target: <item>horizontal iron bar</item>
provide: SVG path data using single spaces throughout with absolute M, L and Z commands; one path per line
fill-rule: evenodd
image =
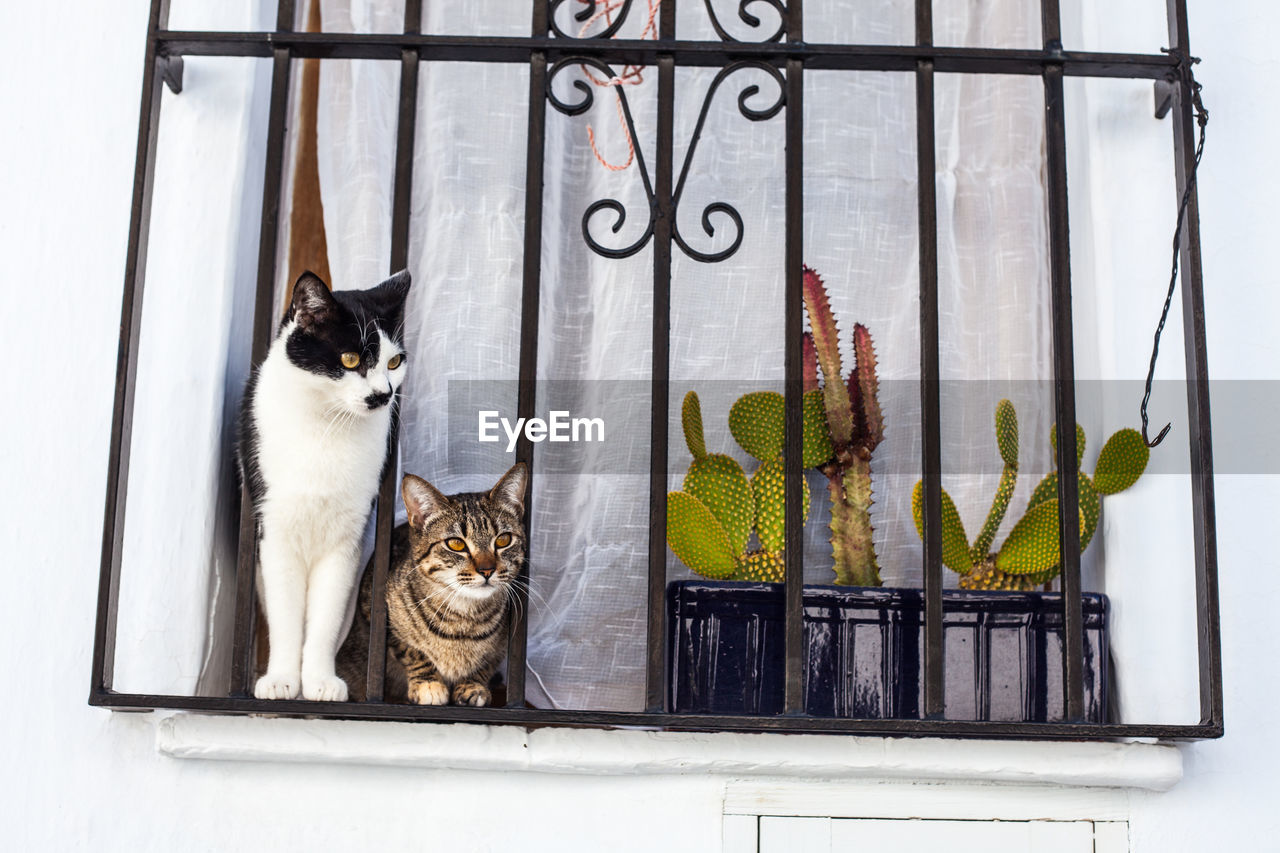
M 1167 55 L 945 47 L 925 45 L 860 45 L 796 43 L 751 43 L 692 41 L 659 42 L 650 40 L 570 40 L 546 37 L 472 37 L 445 35 L 163 31 L 156 37 L 160 56 L 270 56 L 274 47 L 287 46 L 299 58 L 400 60 L 403 48 L 418 49 L 424 61 L 453 61 L 528 63 L 532 51 L 546 51 L 549 61 L 569 56 L 586 55 L 621 64 L 657 65 L 658 54 L 672 54 L 677 65 L 696 67 L 719 67 L 744 59 L 758 59 L 782 66 L 787 59 L 800 58 L 807 69 L 866 70 L 914 72 L 919 59 L 933 60 L 936 73 L 1042 74 L 1046 64 L 1061 64 L 1066 76 L 1078 76 L 1163 79 L 1174 75 L 1177 59 Z
M 519 708 L 439 706 L 204 697 L 113 693 L 98 691 L 91 694 L 89 704 L 114 710 L 184 710 L 214 713 L 374 720 L 615 728 L 623 727 L 677 730 L 997 738 L 1045 740 L 1091 740 L 1139 737 L 1178 740 L 1193 740 L 1222 737 L 1222 724 L 1158 725 L 1062 723 L 1025 723 L 980 721 L 900 719 L 857 719 L 783 715 L 775 716 L 704 715 L 533 709 Z

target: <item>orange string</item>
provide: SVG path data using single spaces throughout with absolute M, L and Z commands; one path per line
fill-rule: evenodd
M 591 125 L 587 125 L 587 132 L 591 149 L 597 160 L 607 169 L 614 171 L 621 171 L 627 169 L 634 160 L 634 145 L 625 121 L 625 115 L 622 108 L 621 98 L 616 98 L 616 108 L 620 124 L 627 141 L 628 155 L 625 163 L 618 165 L 612 164 L 605 159 L 596 146 L 594 131 Z
M 619 165 L 609 162 L 599 150 L 597 146 L 593 127 L 588 123 L 587 130 L 588 140 L 593 154 L 601 165 L 612 171 L 621 171 L 627 169 L 635 159 L 635 147 L 623 111 L 621 94 L 616 94 L 616 109 L 619 123 L 626 141 L 628 152 L 626 162 Z M 594 85 L 602 87 L 619 87 L 623 85 L 637 85 L 643 82 L 642 66 L 628 65 L 624 67 L 621 74 L 610 79 L 598 78 L 585 64 L 582 68 L 584 74 Z M 607 25 L 613 25 L 613 12 L 623 5 L 624 0 L 606 0 L 604 7 L 584 22 L 579 32 L 579 37 L 583 37 L 591 26 L 603 17 Z M 656 39 L 656 15 L 663 0 L 648 0 L 648 17 L 640 39 Z M 585 3 L 589 0 L 578 0 Z

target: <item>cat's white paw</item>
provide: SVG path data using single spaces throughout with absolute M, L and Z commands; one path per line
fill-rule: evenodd
M 424 681 L 410 687 L 409 696 L 411 703 L 422 705 L 448 705 L 450 694 L 449 688 L 443 682 L 432 680 Z
M 305 699 L 315 701 L 346 701 L 348 697 L 348 688 L 346 682 L 335 675 L 310 678 L 304 676 L 302 692 Z
M 299 697 L 300 679 L 297 673 L 274 673 L 268 672 L 258 679 L 255 685 L 254 694 L 257 699 L 293 699 Z

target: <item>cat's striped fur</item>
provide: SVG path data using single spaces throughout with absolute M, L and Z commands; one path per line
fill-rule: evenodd
M 394 529 L 386 594 L 389 629 L 385 699 L 435 705 L 448 703 L 481 706 L 491 703 L 489 684 L 505 653 L 510 605 L 527 550 L 522 510 L 527 480 L 525 465 L 518 463 L 489 491 L 445 496 L 421 478 L 406 474 L 401 489 L 410 521 Z M 367 568 L 361 588 L 359 616 L 339 656 L 340 669 L 357 700 L 362 700 L 373 569 Z

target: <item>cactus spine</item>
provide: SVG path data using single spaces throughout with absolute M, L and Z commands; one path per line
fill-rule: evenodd
M 670 548 L 693 571 L 711 579 L 780 582 L 784 579 L 782 465 L 780 440 L 777 452 L 749 479 L 737 461 L 727 455 L 707 453 L 699 397 L 690 390 L 682 405 L 682 426 L 693 460 L 683 482 L 683 491 L 668 493 L 667 536 Z M 804 485 L 802 514 L 807 517 L 810 494 Z M 751 548 L 751 535 L 754 531 L 759 548 Z
M 997 553 L 989 551 L 996 533 L 1005 516 L 1016 483 L 1018 464 L 1018 437 L 1016 413 L 1009 400 L 1003 400 L 996 406 L 995 423 L 997 442 L 1004 465 L 1001 480 L 983 528 L 970 548 L 952 498 L 944 491 L 942 519 L 943 563 L 961 575 L 960 587 L 971 589 L 1030 590 L 1055 578 L 1060 571 L 1058 485 L 1058 471 L 1048 473 L 1035 488 L 1022 518 L 1015 524 Z M 1149 450 L 1136 429 L 1121 429 L 1111 436 L 1102 449 L 1092 478 L 1081 470 L 1078 477 L 1080 540 L 1081 552 L 1088 546 L 1099 522 L 1102 495 L 1114 494 L 1131 486 L 1143 474 L 1149 458 Z M 917 483 L 913 495 L 913 514 L 918 532 L 923 537 L 922 483 Z M 1077 424 L 1077 463 L 1082 462 L 1085 444 L 1084 430 Z M 1050 440 L 1056 452 L 1056 429 L 1051 431 Z

